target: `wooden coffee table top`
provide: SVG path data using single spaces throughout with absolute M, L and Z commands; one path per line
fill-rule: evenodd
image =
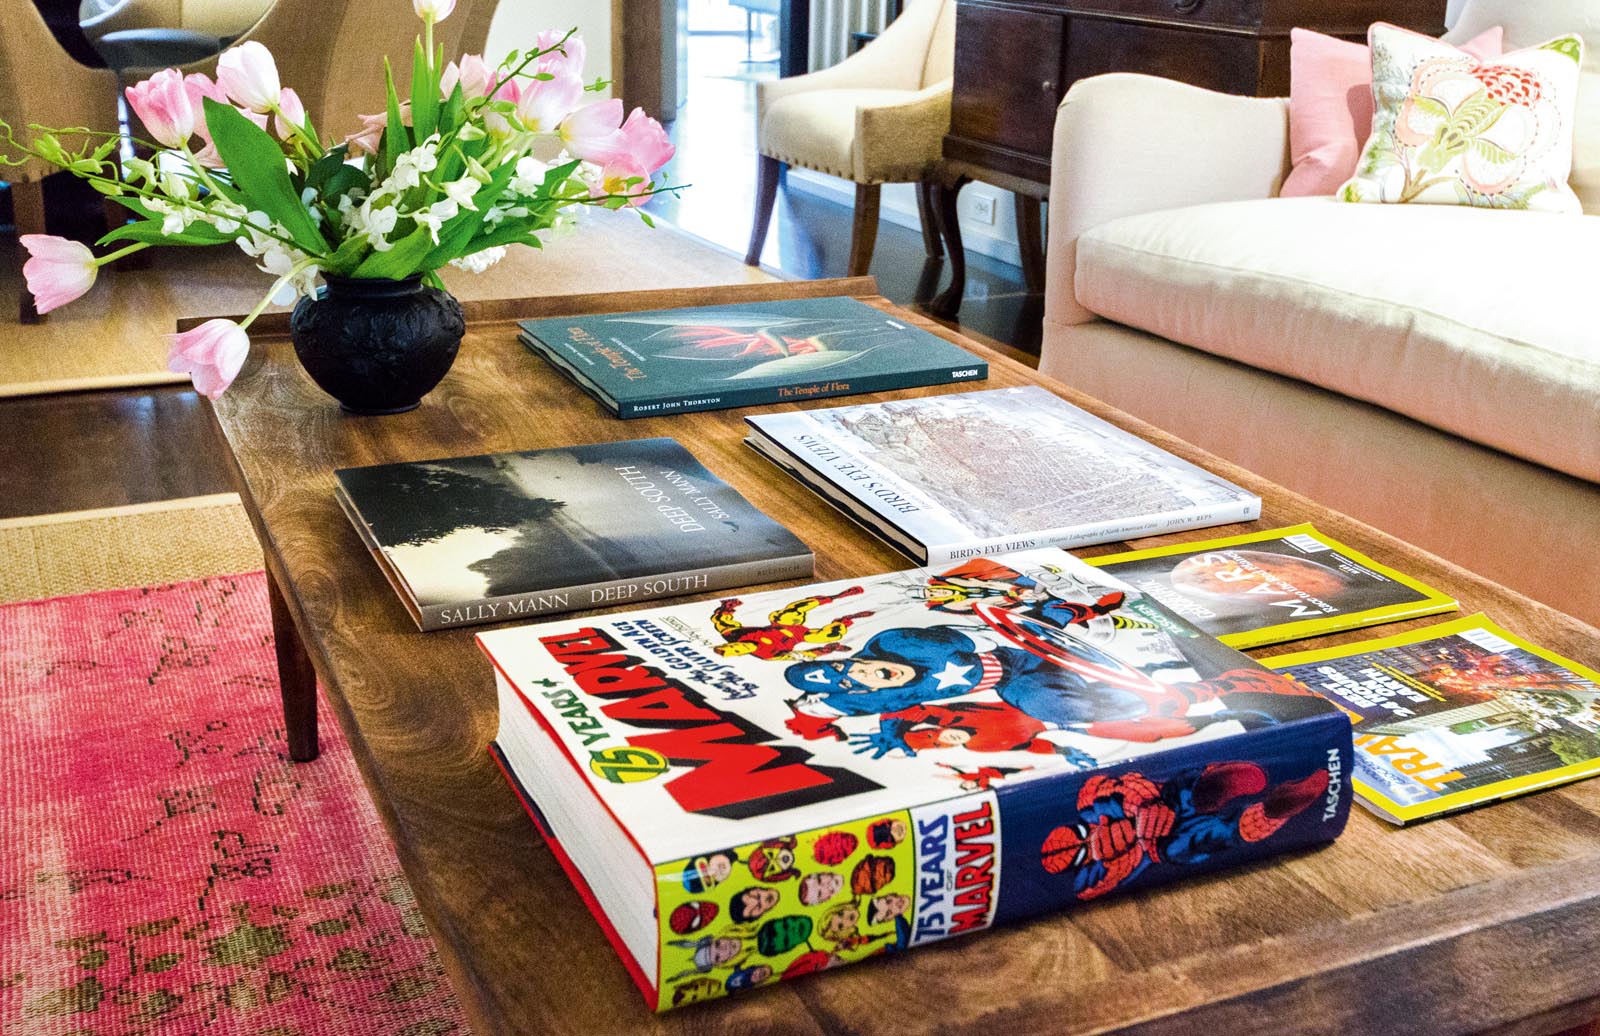
M 1244 1034 L 1550 1032 L 1600 1014 L 1600 971 L 1593 956 L 1600 928 L 1600 781 L 1581 783 L 1403 831 L 1355 807 L 1346 835 L 1333 846 L 1194 880 L 661 1016 L 649 1014 L 615 954 L 484 751 L 498 727 L 494 679 L 469 630 L 419 634 L 333 498 L 336 467 L 668 435 L 815 549 L 819 581 L 910 567 L 908 562 L 742 446 L 744 410 L 620 422 L 516 342 L 515 318 L 849 293 L 888 309 L 869 279 L 480 303 L 468 304 L 469 331 L 453 371 L 415 413 L 385 418 L 348 418 L 298 370 L 280 316 L 255 327 L 256 349 L 234 388 L 214 405 L 271 572 L 285 598 L 477 1033 L 710 1033 L 983 1032 Z M 1600 666 L 1600 635 L 1593 629 L 1241 470 L 968 341 L 992 365 L 989 383 L 912 391 L 922 394 L 1036 384 L 1262 494 L 1261 522 L 1140 541 L 1140 547 L 1313 521 L 1326 533 L 1458 596 L 1465 612 L 1483 610 L 1513 631 L 1592 666 Z M 1375 635 L 1361 632 L 1266 649 L 1277 654 Z M 899 317 L 955 341 L 958 335 L 902 310 Z

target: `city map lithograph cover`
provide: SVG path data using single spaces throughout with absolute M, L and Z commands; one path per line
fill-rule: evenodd
M 512 778 L 564 857 L 577 858 L 613 823 L 627 835 L 591 872 L 569 862 L 567 869 L 653 1007 L 661 1010 L 748 989 L 1335 838 L 1349 807 L 1350 722 L 1338 708 L 1207 636 L 1119 581 L 1058 550 L 1047 549 L 731 598 L 493 631 L 478 637 L 500 676 L 501 726 L 496 743 Z M 616 852 L 653 876 L 651 902 L 630 905 L 618 896 Z M 560 746 L 535 756 L 527 745 Z
M 1253 520 L 1261 514 L 1259 497 L 1102 420 L 1036 386 L 954 394 L 800 412 L 763 414 L 745 418 L 753 433 L 746 443 L 913 558 L 932 565 L 977 555 L 1046 547 L 1072 547 Z
M 1268 659 L 1265 663 L 1343 707 L 1356 725 L 1354 786 L 1362 803 L 1391 822 L 1408 823 L 1600 773 L 1600 673 L 1519 638 L 1480 614 L 1386 638 Z

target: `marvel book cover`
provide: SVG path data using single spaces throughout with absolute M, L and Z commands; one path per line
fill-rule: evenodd
M 477 638 L 497 669 L 502 714 L 495 749 L 652 1007 L 665 1010 L 1335 838 L 1349 809 L 1350 721 L 1333 705 L 1207 636 L 1130 587 L 1058 550 L 1040 550 L 807 587 L 494 631 Z
M 811 576 L 814 558 L 806 546 L 702 466 L 675 439 L 659 438 L 553 449 L 371 466 L 336 471 L 336 497 L 422 630 L 495 622 Z
M 1387 567 L 1306 525 L 1092 558 L 1087 563 L 1117 576 L 1232 647 L 1250 648 L 1454 610 L 1457 601 L 1415 579 Z
M 752 432 L 746 443 L 912 558 L 927 564 L 1042 547 L 1073 547 L 1254 520 L 1260 513 L 1260 497 L 1100 419 L 1041 388 L 1032 386 L 746 417 Z
M 522 341 L 622 418 L 789 402 L 988 378 L 987 362 L 941 338 L 860 301 L 844 296 L 523 321 Z
M 1267 659 L 1266 664 L 1344 708 L 1355 723 L 1355 786 L 1359 799 L 1374 812 L 1397 825 L 1422 820 L 1600 773 L 1600 673 L 1530 643 L 1479 614 L 1385 638 Z

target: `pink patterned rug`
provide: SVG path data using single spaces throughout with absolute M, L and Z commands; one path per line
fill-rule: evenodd
M 193 1033 L 269 1036 L 436 1036 L 467 1031 L 459 1006 L 440 968 L 431 940 L 337 726 L 323 724 L 322 757 L 313 764 L 290 765 L 285 756 L 264 577 L 259 573 L 0 607 L 0 1031 L 10 1036 L 178 1036 Z

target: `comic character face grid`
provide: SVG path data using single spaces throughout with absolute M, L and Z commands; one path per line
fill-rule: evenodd
M 739 846 L 657 866 L 662 943 L 661 1006 L 667 1007 L 737 992 L 905 946 L 912 930 L 916 865 L 909 813 L 894 812 L 792 836 Z

